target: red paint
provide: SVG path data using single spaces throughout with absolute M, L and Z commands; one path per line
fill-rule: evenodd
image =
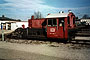
M 25 25 L 23 23 L 22 28 L 25 28 Z
M 60 20 L 58 20 L 62 17 L 58 17 L 56 18 L 57 24 L 57 26 L 48 26 L 48 20 L 49 19 L 34 19 L 34 16 L 32 16 L 32 18 L 28 20 L 29 25 L 28 23 L 29 28 L 44 28 L 42 27 L 46 28 L 47 32 L 47 38 L 57 38 L 68 39 L 68 29 L 72 29 L 76 26 L 75 25 L 73 22 L 74 20 L 72 19 L 75 19 L 75 15 L 74 14 L 70 12 L 68 15 L 67 17 L 63 17 L 64 24 L 60 26 L 59 23 Z M 42 25 L 45 20 L 47 21 L 46 23 L 47 25 L 46 26 L 42 26 Z M 70 20 L 70 24 L 68 24 L 68 16 L 70 17 L 69 22 Z M 63 22 L 62 21 L 62 23 L 63 23 Z
M 67 21 L 68 23 L 67 18 L 65 18 L 65 23 L 64 21 L 65 25 L 64 30 L 65 28 L 64 33 L 64 38 L 67 39 L 68 37 L 68 26 Z
M 70 27 L 73 28 L 75 27 L 75 24 L 73 24 L 73 17 L 75 20 L 75 15 L 73 13 L 69 13 L 69 15 L 68 15 L 70 18 Z
M 70 17 L 69 21 L 70 19 L 70 24 L 68 24 L 68 20 L 67 22 L 68 18 L 69 17 L 65 17 L 63 18 L 64 20 L 64 26 L 59 26 L 59 18 L 61 17 L 57 17 L 57 27 L 51 27 L 47 26 L 47 37 L 52 38 L 61 38 L 68 39 L 68 29 L 71 29 L 75 27 L 75 24 L 73 24 L 73 20 L 75 17 L 76 16 L 72 13 L 69 13 L 68 16 Z M 50 29 L 53 28 L 55 29 L 55 32 L 50 32 Z M 71 25 L 69 26 L 67 25 Z M 48 23 L 48 22 L 47 21 L 47 23 Z
M 31 19 L 34 20 L 34 16 L 32 14 Z
M 29 25 L 28 23 L 29 27 L 30 28 L 42 28 L 43 27 L 42 24 L 45 20 L 46 19 L 35 19 L 33 20 L 32 19 L 28 20 Z

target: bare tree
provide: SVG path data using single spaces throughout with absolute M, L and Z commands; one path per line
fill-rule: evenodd
M 35 19 L 41 19 L 42 17 L 42 16 L 41 12 L 37 11 L 39 12 L 34 12 L 34 15 Z

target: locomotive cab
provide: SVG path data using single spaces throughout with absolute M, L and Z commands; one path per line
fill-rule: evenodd
M 67 12 L 69 13 L 60 13 L 54 14 L 50 14 L 46 17 L 47 21 L 47 37 L 50 38 L 55 38 L 66 39 L 66 41 L 69 37 L 69 35 L 68 31 L 74 28 L 75 26 L 75 15 L 71 12 Z

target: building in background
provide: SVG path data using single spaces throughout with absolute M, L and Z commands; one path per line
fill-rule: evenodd
M 26 27 L 24 28 L 28 27 L 28 22 L 27 21 L 23 21 L 14 19 L 8 18 L 3 15 L 2 16 L 1 18 L 0 16 L 0 30 L 1 28 L 2 23 L 3 25 L 3 29 L 6 30 L 14 30 L 18 28 L 22 28 L 22 24 L 23 25 Z
M 90 25 L 90 19 L 81 19 L 80 21 L 81 23 L 85 23 L 85 25 Z

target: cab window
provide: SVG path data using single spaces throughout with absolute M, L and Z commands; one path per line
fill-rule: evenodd
M 56 19 L 48 19 L 48 26 L 57 26 L 57 22 Z

